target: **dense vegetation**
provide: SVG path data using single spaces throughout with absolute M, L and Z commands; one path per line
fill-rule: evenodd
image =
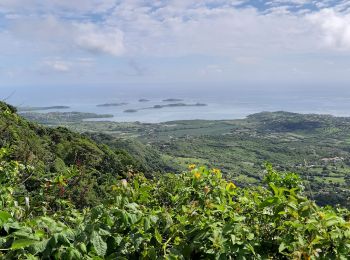
M 301 114 L 282 112 L 271 113 L 265 112 L 249 116 L 245 119 L 235 120 L 208 121 L 202 120 L 178 121 L 155 124 L 104 122 L 76 122 L 64 124 L 69 128 L 81 132 L 90 132 L 93 138 L 95 133 L 103 133 L 113 136 L 106 141 L 99 139 L 109 145 L 125 141 L 135 140 L 158 152 L 162 160 L 173 169 L 184 170 L 188 164 L 193 162 L 203 165 L 220 167 L 225 175 L 229 175 L 237 180 L 242 185 L 255 185 L 261 182 L 264 169 L 264 161 L 270 161 L 279 171 L 289 171 L 298 172 L 305 182 L 307 194 L 321 205 L 333 205 L 340 204 L 350 209 L 350 148 L 350 118 L 334 117 L 326 115 Z M 57 121 L 55 125 L 61 125 Z
M 350 255 L 350 212 L 345 209 L 319 206 L 305 196 L 303 182 L 295 173 L 276 172 L 270 164 L 265 165 L 265 174 L 260 183 L 252 187 L 245 187 L 232 175 L 223 175 L 219 169 L 210 169 L 191 164 L 186 171 L 176 174 L 166 174 L 154 173 L 147 178 L 140 172 L 147 159 L 138 161 L 122 148 L 136 146 L 137 142 L 116 148 L 112 136 L 94 135 L 96 141 L 110 142 L 110 147 L 94 142 L 88 137 L 73 133 L 63 128 L 46 128 L 28 122 L 17 115 L 13 107 L 1 103 L 0 126 L 1 142 L 0 155 L 0 259 L 237 259 L 348 259 Z M 142 152 L 152 152 L 145 144 Z M 61 160 L 58 168 L 53 161 Z M 148 169 L 154 167 L 151 162 Z
M 268 187 L 238 188 L 235 183 L 224 180 L 219 169 L 208 170 L 204 167 L 190 166 L 190 170 L 181 174 L 165 174 L 153 179 L 147 179 L 141 174 L 129 174 L 128 179 L 110 180 L 110 185 L 102 205 L 78 211 L 72 205 L 70 200 L 64 199 L 62 189 L 69 181 L 69 173 L 61 178 L 49 180 L 34 192 L 24 195 L 24 188 L 20 178 L 28 167 L 8 159 L 7 149 L 0 149 L 0 156 L 0 255 L 1 259 L 190 259 L 228 259 L 232 258 L 249 259 L 285 258 L 304 259 L 347 259 L 350 255 L 350 212 L 346 210 L 319 207 L 302 195 L 303 186 L 296 174 L 278 174 L 269 165 L 265 181 Z
M 27 170 L 22 179 L 27 190 L 34 190 L 41 185 L 43 175 L 47 178 L 57 176 L 68 171 L 71 172 L 72 178 L 68 184 L 71 188 L 68 195 L 74 197 L 74 202 L 77 206 L 82 207 L 98 203 L 105 194 L 105 185 L 109 179 L 124 175 L 130 170 L 141 171 L 147 173 L 157 171 L 158 167 L 155 161 L 151 165 L 145 160 L 141 161 L 128 153 L 125 149 L 115 146 L 111 148 L 106 145 L 97 143 L 93 141 L 88 137 L 73 132 L 63 127 L 53 128 L 43 127 L 37 124 L 29 122 L 16 114 L 16 109 L 3 103 L 0 103 L 0 147 L 8 147 L 11 152 L 11 159 L 22 162 L 23 164 L 35 167 L 35 171 Z

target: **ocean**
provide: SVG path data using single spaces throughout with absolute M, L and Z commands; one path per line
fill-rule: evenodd
M 123 122 L 132 122 L 136 121 L 148 123 L 154 123 L 178 120 L 202 119 L 206 120 L 225 119 L 239 119 L 251 114 L 263 111 L 285 111 L 301 113 L 329 114 L 337 116 L 350 116 L 350 92 L 345 89 L 334 90 L 330 88 L 314 89 L 295 88 L 285 89 L 275 89 L 227 87 L 176 87 L 172 85 L 158 86 L 145 86 L 71 87 L 22 87 L 2 88 L 0 98 L 15 106 L 55 106 L 60 105 L 69 106 L 69 109 L 39 111 L 39 112 L 66 111 L 91 112 L 99 114 L 112 114 L 114 118 L 102 119 L 95 119 Z M 179 106 L 156 108 L 151 107 L 156 106 L 162 106 L 172 103 L 178 103 L 191 104 L 202 103 L 208 106 Z M 127 103 L 126 105 L 105 107 L 97 105 L 107 103 Z M 165 99 L 180 99 L 182 101 L 164 102 Z M 137 112 L 128 113 L 124 110 L 137 110 Z M 140 99 L 147 99 L 149 102 L 139 102 Z

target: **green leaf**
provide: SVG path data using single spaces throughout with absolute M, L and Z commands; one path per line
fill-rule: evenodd
M 249 240 L 253 240 L 255 236 L 254 237 L 254 233 L 249 233 L 247 236 L 248 241 Z
M 38 238 L 39 239 L 44 237 L 45 236 L 45 232 L 42 230 L 38 230 L 34 232 L 36 233 L 34 234 L 36 238 Z
M 260 205 L 261 207 L 265 207 L 273 205 L 278 203 L 279 199 L 278 197 L 269 197 L 263 201 Z
M 101 236 L 109 236 L 110 234 L 110 232 L 106 230 L 100 228 L 98 232 Z
M 18 239 L 20 240 L 16 240 L 12 243 L 11 248 L 11 249 L 15 250 L 17 249 L 21 249 L 27 247 L 36 243 L 38 242 L 36 240 L 26 239 Z
M 74 248 L 68 248 L 65 258 L 68 260 L 70 260 L 81 259 L 82 257 L 81 253 L 76 249 Z
M 155 237 L 158 243 L 162 244 L 162 237 L 160 233 L 159 233 L 157 229 L 155 229 Z
M 149 257 L 149 259 L 157 259 L 157 254 L 155 249 L 153 248 L 151 248 L 145 251 L 145 255 Z
M 151 225 L 150 218 L 149 217 L 145 217 L 144 220 L 144 231 L 146 231 L 150 229 Z
M 231 237 L 231 241 L 233 245 L 236 244 L 236 236 L 232 234 Z
M 19 238 L 27 239 L 38 240 L 32 233 L 32 229 L 28 227 L 22 227 L 22 228 L 12 233 L 13 236 Z
M 32 245 L 31 246 L 31 251 L 33 251 L 32 253 L 38 254 L 36 253 L 42 253 L 47 247 L 49 241 L 47 238 L 46 240 L 40 241 Z
M 284 242 L 282 242 L 279 247 L 279 252 L 283 252 L 284 250 L 285 248 L 286 250 L 286 246 Z
M 140 186 L 138 181 L 136 178 L 134 181 L 134 188 L 137 192 L 138 191 Z
M 85 244 L 83 243 L 79 243 L 77 246 L 78 249 L 84 254 L 88 253 L 87 252 L 87 249 Z
M 247 245 L 246 243 L 246 247 L 254 254 L 252 255 L 255 255 L 255 251 L 253 246 L 252 245 L 248 243 Z
M 9 213 L 4 211 L 0 211 L 0 223 L 5 223 L 12 217 Z
M 104 242 L 102 238 L 98 233 L 94 231 L 93 233 L 92 231 L 91 242 L 98 256 L 103 256 L 105 255 L 107 250 L 107 246 L 106 242 Z
M 119 235 L 116 235 L 114 238 L 116 244 L 118 247 L 123 240 L 123 237 Z
M 332 226 L 338 223 L 339 222 L 338 218 L 334 217 L 327 219 L 325 224 L 327 227 Z

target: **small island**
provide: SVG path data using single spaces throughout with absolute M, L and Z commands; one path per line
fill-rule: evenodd
M 127 103 L 124 102 L 120 103 L 108 103 L 95 105 L 98 107 L 108 107 L 123 106 L 129 104 Z
M 179 102 L 183 101 L 183 99 L 171 98 L 167 99 L 164 99 L 163 102 Z
M 168 107 L 200 107 L 207 106 L 207 104 L 201 103 L 190 104 L 182 103 L 170 103 L 172 104 L 160 105 L 155 105 L 152 107 L 144 108 L 147 109 L 160 109 Z
M 198 103 L 194 104 L 194 106 L 208 106 L 208 104 L 202 103 Z
M 150 100 L 142 98 L 142 99 L 137 100 L 140 102 L 149 102 Z
M 49 110 L 53 110 L 68 109 L 71 107 L 67 106 L 53 106 L 37 107 L 32 107 L 29 106 L 25 107 L 17 107 L 17 110 L 20 112 L 27 112 L 34 111 Z
M 137 109 L 128 109 L 123 111 L 126 113 L 134 113 L 138 111 Z
M 139 111 L 140 110 L 158 109 L 160 109 L 170 107 L 200 107 L 207 106 L 207 104 L 203 103 L 188 104 L 184 103 L 169 103 L 171 104 L 160 105 L 158 104 L 151 107 L 147 107 L 138 109 L 128 109 L 123 111 L 126 113 L 134 113 Z

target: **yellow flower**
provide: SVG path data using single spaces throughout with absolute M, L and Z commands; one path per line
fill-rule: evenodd
M 201 177 L 201 176 L 200 172 L 195 172 L 194 175 L 195 179 L 200 179 Z
M 189 170 L 192 170 L 196 168 L 196 165 L 194 164 L 190 164 L 188 167 Z
M 233 190 L 237 188 L 235 184 L 231 182 L 226 185 L 226 189 L 228 192 L 232 192 Z
M 216 174 L 216 175 L 221 173 L 221 170 L 219 169 L 214 168 L 213 170 L 212 168 L 212 173 Z

